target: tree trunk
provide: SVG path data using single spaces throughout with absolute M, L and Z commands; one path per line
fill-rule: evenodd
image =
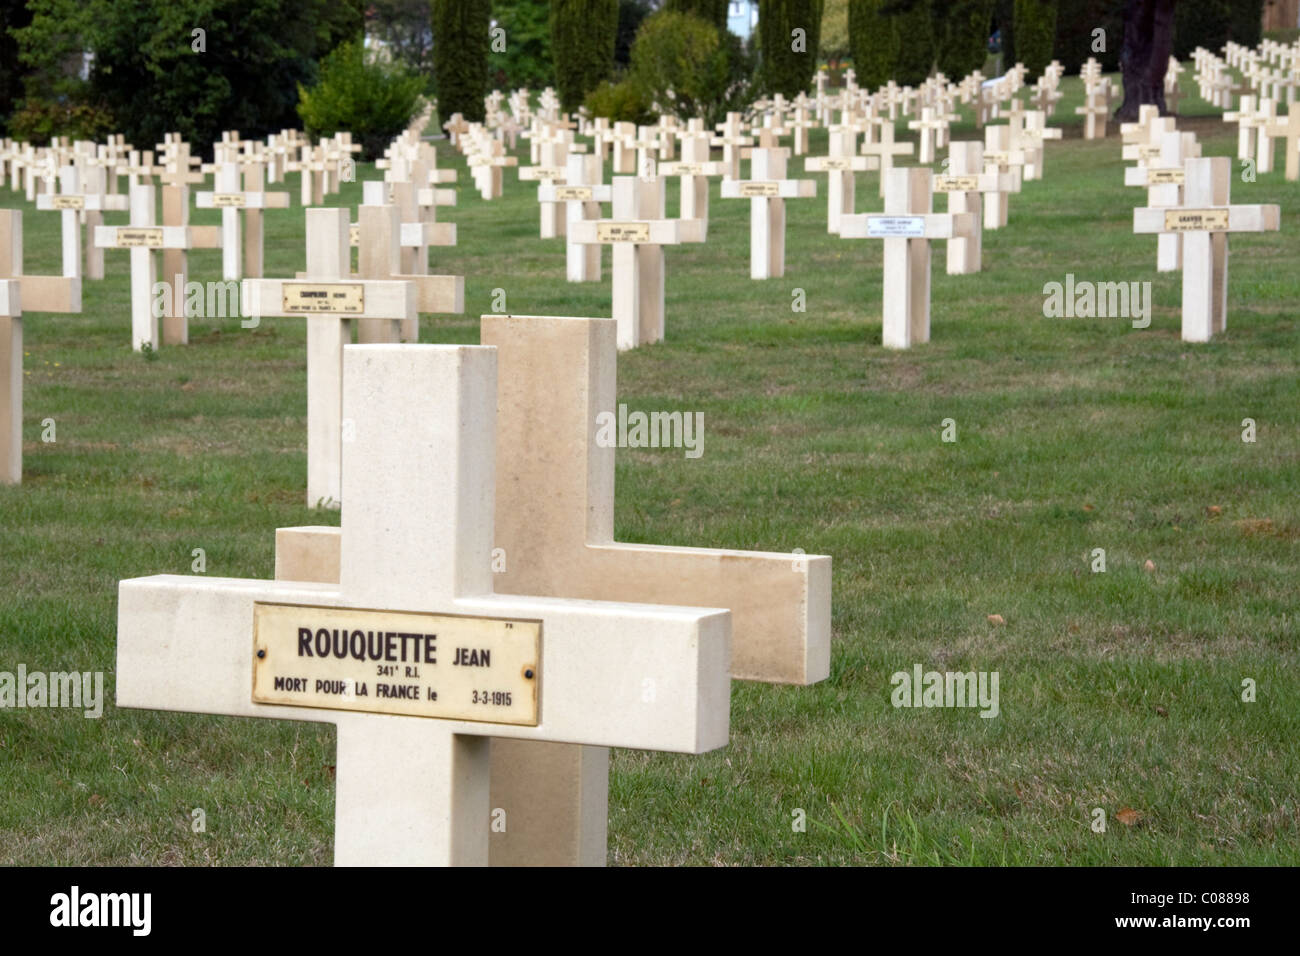
M 1167 113 L 1164 91 L 1164 81 L 1173 47 L 1174 16 L 1176 0 L 1128 0 L 1125 7 L 1124 30 L 1120 60 L 1125 97 L 1115 115 L 1116 121 L 1136 121 L 1140 105 L 1157 104 L 1162 115 Z

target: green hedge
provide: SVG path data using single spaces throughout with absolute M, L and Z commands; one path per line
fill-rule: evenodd
M 611 75 L 613 67 L 614 48 L 618 27 L 618 0 L 550 0 L 551 47 L 556 77 L 556 88 L 565 111 L 577 110 L 585 96 Z
M 1176 5 L 1175 14 L 1174 55 L 1180 59 L 1186 58 L 1200 45 L 1220 55 L 1222 46 L 1229 41 L 1249 46 L 1256 46 L 1261 40 L 1263 0 L 1197 0 L 1190 2 L 1185 1 Z
M 956 0 L 939 22 L 943 35 L 938 49 L 937 62 L 939 68 L 950 80 L 958 81 L 975 70 L 982 68 L 987 56 L 987 42 L 994 12 L 995 0 Z
M 933 14 L 929 0 L 917 0 L 895 14 L 897 35 L 900 39 L 894 74 L 895 81 L 902 85 L 917 86 L 925 81 L 934 66 L 936 55 L 936 43 Z
M 817 65 L 823 7 L 823 0 L 760 0 L 759 21 L 759 38 L 761 46 L 763 87 L 769 93 L 779 92 L 788 97 L 795 97 L 799 92 L 808 90 Z M 801 53 L 791 48 L 796 44 L 792 34 L 795 29 L 805 30 Z
M 1055 58 L 1061 62 L 1068 75 L 1076 75 L 1088 58 L 1094 58 L 1102 65 L 1104 72 L 1118 72 L 1124 26 L 1122 0 L 1071 0 L 1058 6 L 1055 48 Z M 1094 50 L 1099 40 L 1104 42 L 1105 50 Z M 1094 31 L 1100 29 L 1105 33 L 1101 38 L 1094 37 Z
M 710 23 L 719 31 L 726 30 L 728 0 L 665 0 L 662 7 L 664 11 L 693 14 Z
M 386 146 L 408 126 L 420 105 L 424 79 L 399 64 L 367 63 L 361 46 L 349 42 L 339 46 L 322 62 L 319 82 L 309 90 L 300 84 L 298 112 L 307 133 L 313 137 L 330 136 L 340 131 L 348 131 L 363 148 L 363 159 L 372 160 L 382 154 Z
M 487 94 L 490 45 L 491 0 L 432 0 L 432 18 L 434 71 L 439 115 L 446 118 L 458 112 L 470 121 L 482 121 L 485 115 L 484 99 Z
M 1016 59 L 1028 69 L 1026 80 L 1031 81 L 1037 78 L 1054 57 L 1054 51 L 1057 21 L 1057 0 L 1015 0 L 1014 14 L 1015 47 Z
M 894 74 L 899 46 L 897 27 L 893 18 L 881 14 L 880 10 L 886 0 L 849 0 L 849 42 L 858 84 L 863 88 L 874 90 L 887 82 Z

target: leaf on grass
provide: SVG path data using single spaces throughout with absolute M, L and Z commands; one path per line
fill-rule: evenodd
M 1213 505 L 1212 506 L 1208 506 L 1206 510 L 1209 515 L 1213 516 L 1222 515 L 1222 506 Z
M 1005 625 L 1005 620 L 1001 614 L 989 614 L 986 619 L 991 623 L 997 625 Z
M 1167 709 L 1162 706 L 1157 705 L 1155 708 L 1156 715 L 1167 718 L 1168 717 L 1168 713 Z
M 92 806 L 99 806 L 104 804 L 107 800 L 101 795 L 93 792 L 88 799 L 88 803 Z
M 1144 814 L 1129 807 L 1125 807 L 1116 812 L 1116 819 L 1121 823 L 1127 826 L 1135 826 L 1142 818 Z
M 1153 562 L 1149 558 L 1144 565 L 1144 569 L 1148 572 L 1152 572 L 1155 570 L 1155 566 Z

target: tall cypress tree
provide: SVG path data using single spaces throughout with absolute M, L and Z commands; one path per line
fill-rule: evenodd
M 937 61 L 939 68 L 949 79 L 960 80 L 973 71 L 981 68 L 986 60 L 988 38 L 993 18 L 995 0 L 952 0 L 936 6 L 937 26 L 944 31 L 938 47 Z
M 763 83 L 767 91 L 793 97 L 808 89 L 817 63 L 824 0 L 760 0 L 759 17 Z
M 618 23 L 618 0 L 550 0 L 551 47 L 556 77 L 556 87 L 564 110 L 576 110 L 581 104 L 586 94 L 597 87 L 612 71 Z
M 885 84 L 894 74 L 899 46 L 899 39 L 894 18 L 882 15 L 880 11 L 885 0 L 849 0 L 849 40 L 857 82 L 863 88 L 873 90 Z
M 709 22 L 721 31 L 726 29 L 728 5 L 728 0 L 664 0 L 663 9 L 675 12 L 694 14 Z
M 887 6 L 887 10 L 897 10 L 894 16 L 900 41 L 895 76 L 897 82 L 904 85 L 916 86 L 925 81 L 934 65 L 936 50 L 933 16 L 930 0 L 914 0 L 910 4 L 892 3 Z
M 1036 79 L 1053 58 L 1057 20 L 1057 0 L 1015 0 L 1014 11 L 1015 51 L 1017 60 L 1028 69 L 1027 79 Z
M 491 0 L 432 0 L 432 19 L 434 73 L 440 117 L 447 117 L 459 112 L 469 121 L 481 121 L 485 115 L 484 99 L 487 93 L 490 43 Z

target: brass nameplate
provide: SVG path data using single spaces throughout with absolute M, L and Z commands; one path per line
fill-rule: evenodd
M 531 726 L 538 725 L 538 706 L 541 622 L 257 603 L 254 608 L 253 673 L 252 701 L 258 703 Z
M 1169 168 L 1165 169 L 1152 169 L 1148 170 L 1147 186 L 1151 186 L 1172 184 L 1183 185 L 1185 181 L 1185 170 L 1176 168 Z
M 52 197 L 51 202 L 52 208 L 56 210 L 79 210 L 84 209 L 85 203 L 84 196 L 74 195 L 57 195 Z
M 925 217 L 898 217 L 872 216 L 867 219 L 868 227 L 868 236 L 874 238 L 923 238 L 925 234 Z
M 650 227 L 648 222 L 622 222 L 600 221 L 597 224 L 597 241 L 602 243 L 609 242 L 648 242 L 650 237 Z
M 779 193 L 779 184 L 775 182 L 740 182 L 738 188 L 739 196 L 743 198 L 777 197 Z
M 575 200 L 582 201 L 591 200 L 592 196 L 592 187 L 588 186 L 556 186 L 555 191 L 556 201 Z
M 1229 211 L 1225 209 L 1210 209 L 1196 210 L 1179 209 L 1165 211 L 1165 232 L 1214 231 L 1227 231 L 1229 224 Z
M 673 175 L 685 176 L 692 175 L 704 175 L 704 165 L 697 163 L 688 163 L 678 162 L 673 168 Z
M 971 192 L 978 191 L 978 177 L 974 176 L 941 175 L 934 178 L 934 191 L 942 193 L 961 192 Z
M 212 199 L 212 204 L 214 208 L 239 207 L 246 207 L 246 198 L 244 193 L 235 192 L 237 193 L 214 193 Z
M 567 172 L 566 168 L 556 167 L 539 167 L 533 167 L 533 177 L 541 179 L 565 179 Z
M 984 153 L 984 160 L 989 163 L 1006 164 L 1009 162 L 1009 153 L 1002 151 L 991 151 Z
M 364 285 L 359 283 L 353 284 L 334 283 L 322 284 L 285 282 L 282 288 L 282 312 L 293 313 L 357 314 L 364 312 Z
M 161 248 L 163 244 L 163 231 L 162 227 L 146 228 L 138 228 L 118 227 L 116 234 L 116 247 L 140 247 Z
M 1162 148 L 1160 145 L 1138 145 L 1136 152 L 1140 159 L 1149 159 L 1160 155 Z
M 851 159 L 846 157 L 824 157 L 821 161 L 821 169 L 824 171 L 845 171 L 851 169 Z

